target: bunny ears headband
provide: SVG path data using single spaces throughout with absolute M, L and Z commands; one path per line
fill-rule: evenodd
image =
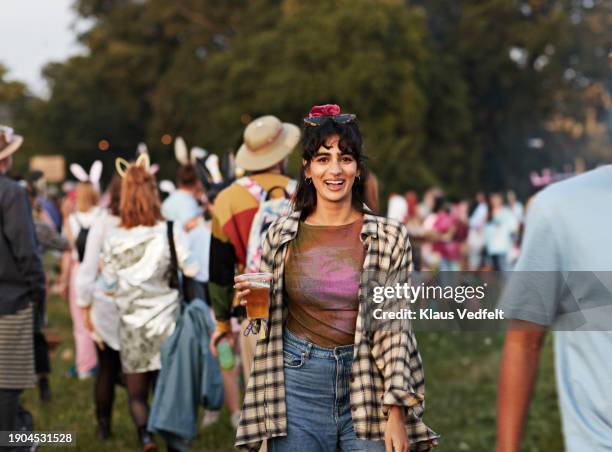
M 134 164 L 130 164 L 129 162 L 124 159 L 120 157 L 115 160 L 115 166 L 116 170 L 120 177 L 124 178 L 127 172 L 132 165 L 144 168 L 149 173 L 151 168 L 150 159 L 148 153 L 141 153 Z
M 195 164 L 197 159 L 203 159 L 209 154 L 206 150 L 199 147 L 193 147 L 189 152 L 186 144 L 182 137 L 176 137 L 174 145 L 175 156 L 178 162 L 182 165 Z
M 139 156 L 143 154 L 149 154 L 148 148 L 145 143 L 142 142 L 138 144 L 137 149 L 137 156 Z M 149 173 L 153 175 L 154 175 L 158 172 L 160 168 L 158 164 L 156 163 L 150 165 L 148 168 Z M 149 160 L 150 162 L 150 158 L 149 156 Z
M 92 184 L 99 192 L 100 188 L 100 184 L 99 184 L 102 172 L 103 166 L 102 161 L 97 160 L 91 165 L 89 173 L 86 172 L 82 166 L 76 163 L 71 164 L 69 168 L 74 177 L 81 182 L 85 183 L 88 182 Z
M 223 178 L 219 166 L 219 158 L 214 154 L 209 154 L 207 150 L 199 147 L 192 147 L 190 151 L 188 151 L 186 143 L 182 137 L 176 137 L 174 144 L 174 148 L 175 156 L 180 165 L 194 164 L 198 167 L 197 163 L 202 162 L 210 175 L 213 183 L 218 184 L 223 183 Z

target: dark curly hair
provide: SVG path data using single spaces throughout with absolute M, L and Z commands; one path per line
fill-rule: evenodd
M 302 212 L 301 217 L 305 218 L 315 210 L 317 202 L 317 195 L 314 186 L 306 181 L 305 170 L 308 166 L 328 137 L 332 135 L 339 135 L 339 141 L 338 146 L 343 153 L 348 153 L 356 160 L 360 177 L 355 179 L 352 188 L 352 204 L 355 209 L 363 213 L 364 195 L 365 191 L 364 182 L 367 176 L 367 169 L 365 164 L 366 158 L 363 147 L 363 139 L 356 120 L 346 124 L 338 124 L 330 119 L 318 126 L 311 126 L 305 125 L 303 129 L 302 142 L 303 151 L 302 157 L 306 162 L 306 166 L 301 165 L 297 188 L 293 203 L 294 210 Z

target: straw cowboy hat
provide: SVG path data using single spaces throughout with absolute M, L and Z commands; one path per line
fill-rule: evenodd
M 272 167 L 283 160 L 288 155 L 289 155 L 299 142 L 300 136 L 300 130 L 296 125 L 288 123 L 282 123 L 279 119 L 274 116 L 268 115 L 253 120 L 245 129 L 243 137 L 244 141 L 237 153 L 235 161 L 237 166 L 248 171 L 257 171 Z
M 13 129 L 7 126 L 0 125 L 0 160 L 7 158 L 19 149 L 23 142 L 23 137 L 19 135 L 15 135 L 13 132 Z

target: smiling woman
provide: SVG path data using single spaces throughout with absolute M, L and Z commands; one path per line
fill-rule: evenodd
M 360 174 L 355 157 L 347 151 L 342 151 L 339 146 L 340 137 L 335 133 L 327 138 L 310 163 L 306 162 L 305 174 L 308 182 L 313 184 L 318 196 L 318 204 L 328 202 L 343 203 L 352 199 L 352 195 L 351 190 L 356 178 L 360 178 Z
M 355 114 L 341 114 L 338 106 L 314 106 L 309 115 L 304 121 L 303 161 L 295 201 L 295 210 L 302 212 L 303 219 L 315 212 L 317 206 L 321 203 L 335 211 L 333 218 L 328 218 L 333 222 L 323 224 L 342 224 L 349 216 L 364 212 L 364 179 L 366 174 L 365 159 L 363 152 L 363 142 Z M 343 214 L 338 216 L 338 209 L 343 209 Z M 318 214 L 325 214 L 325 206 Z M 316 222 L 318 218 L 310 218 L 311 222 Z
M 362 139 L 355 115 L 342 113 L 336 104 L 313 107 L 304 122 L 303 163 L 292 215 L 280 218 L 270 226 L 264 242 L 261 271 L 273 273 L 270 290 L 269 335 L 258 343 L 237 435 L 236 446 L 244 448 L 257 447 L 259 441 L 267 439 L 270 451 L 293 452 L 320 450 L 361 451 L 425 451 L 437 444 L 437 435 L 423 423 L 424 384 L 421 359 L 410 327 L 399 331 L 369 331 L 372 306 L 367 297 L 370 276 L 375 275 L 385 281 L 408 283 L 411 264 L 411 251 L 406 228 L 398 222 L 374 215 L 363 202 L 365 168 Z M 242 303 L 249 293 L 247 285 L 237 278 L 238 297 Z

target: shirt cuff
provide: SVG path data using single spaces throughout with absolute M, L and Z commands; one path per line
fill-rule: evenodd
M 223 333 L 227 333 L 231 332 L 231 322 L 229 321 L 221 321 L 217 320 L 216 323 L 216 331 Z
M 385 393 L 383 397 L 383 405 L 382 409 L 385 416 L 388 416 L 389 410 L 391 406 L 402 406 L 406 409 L 406 414 L 409 415 L 413 407 L 421 405 L 424 400 L 424 396 L 411 389 L 389 388 Z

